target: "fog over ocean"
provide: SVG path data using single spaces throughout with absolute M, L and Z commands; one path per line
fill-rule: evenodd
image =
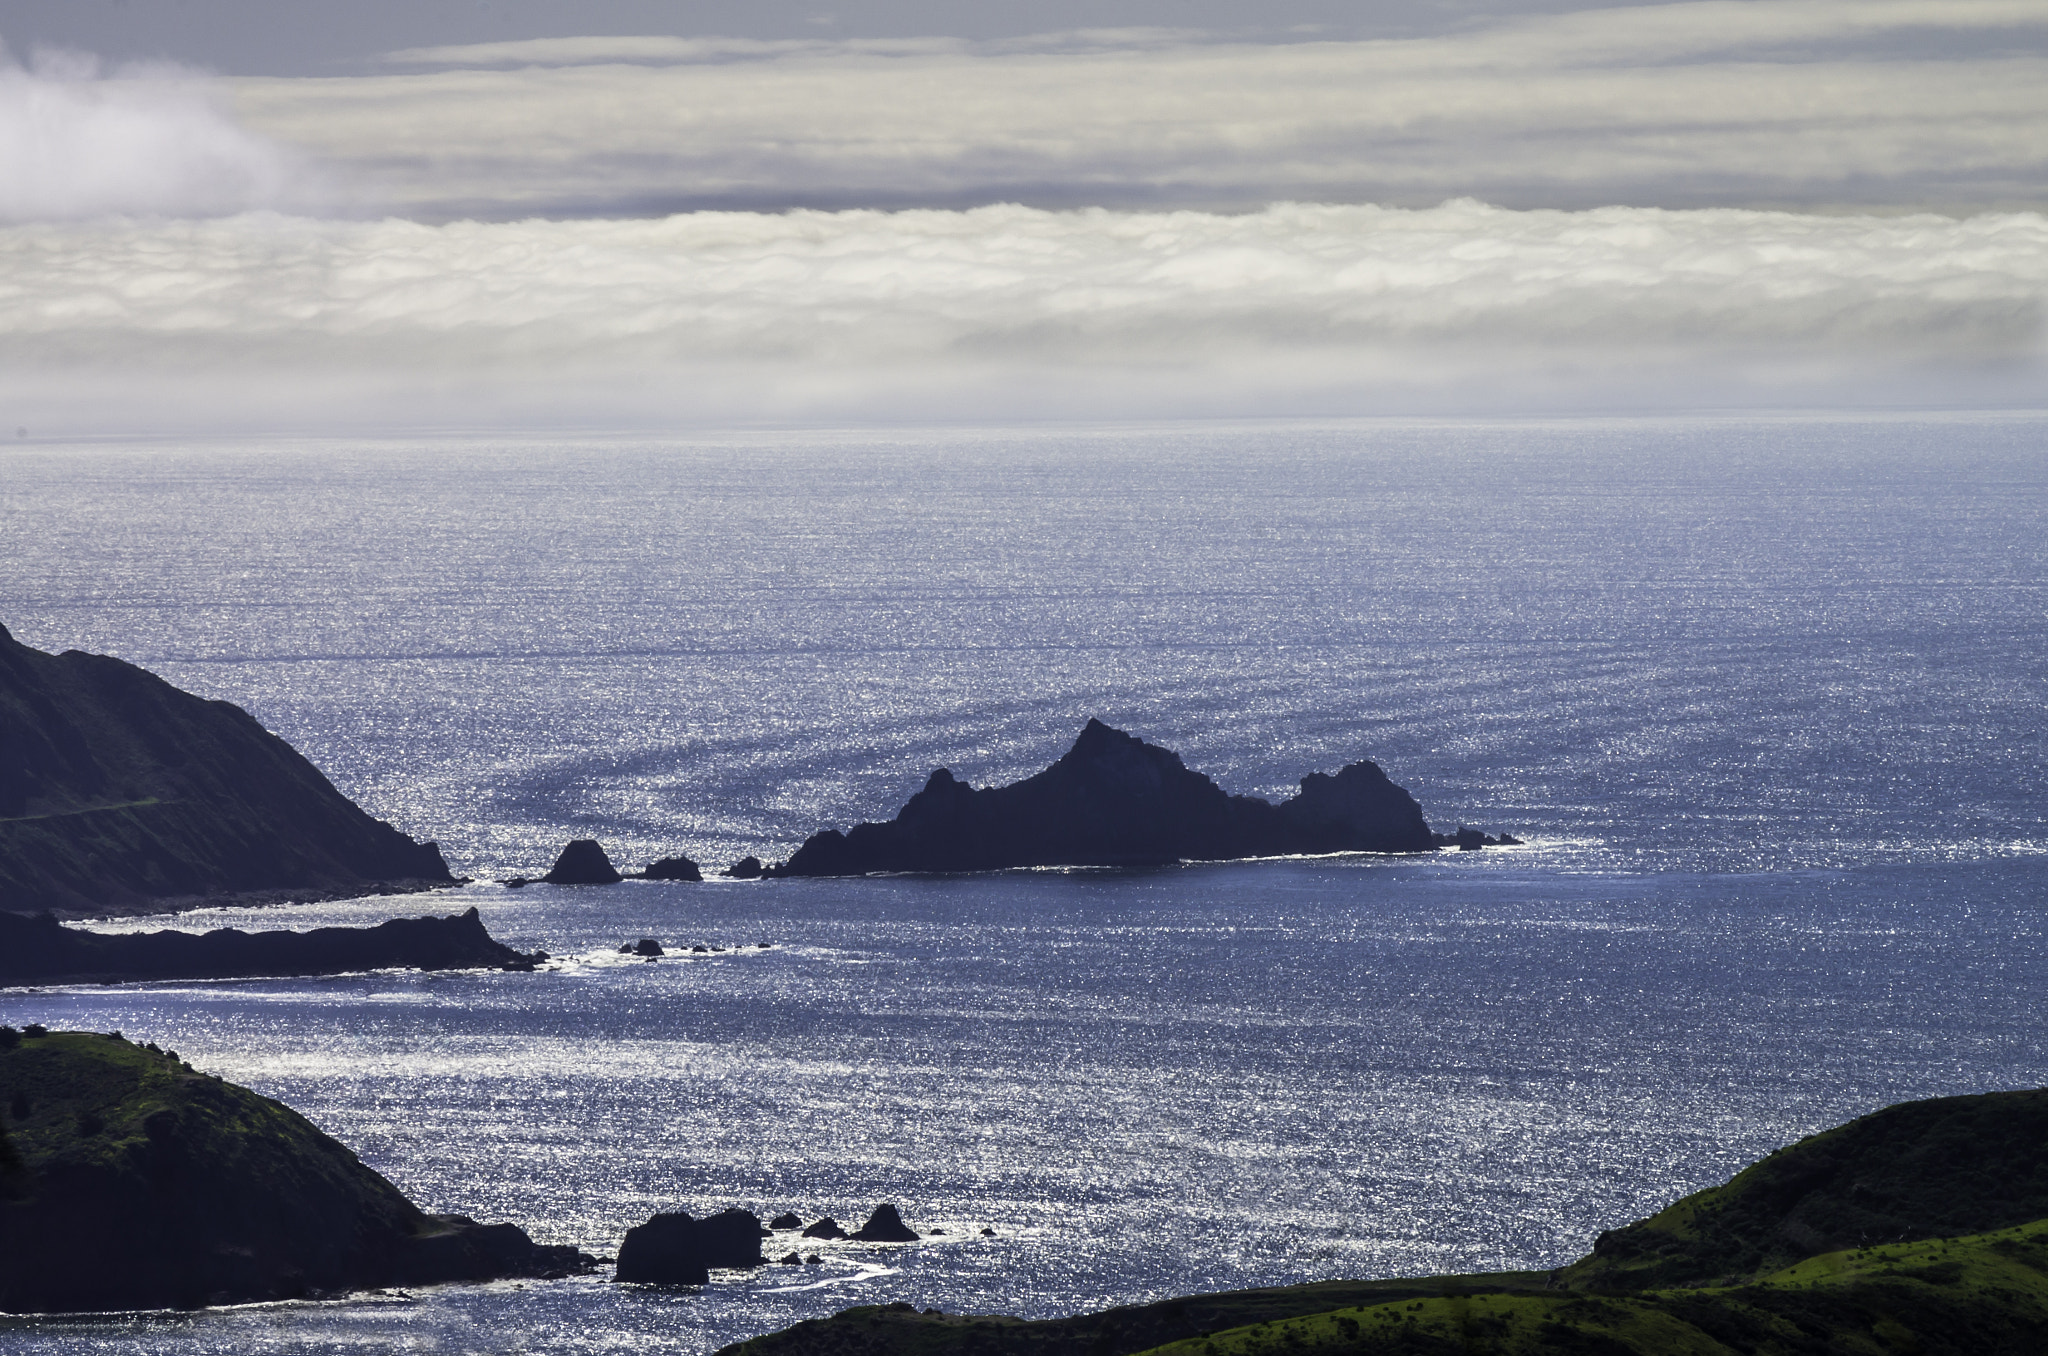
M 375 813 L 440 843 L 473 884 L 399 909 L 478 907 L 495 936 L 562 957 L 552 971 L 7 991 L 0 1020 L 129 1032 L 292 1103 L 429 1207 L 521 1221 L 541 1239 L 611 1252 L 625 1229 L 660 1207 L 858 1216 L 883 1199 L 944 1236 L 905 1250 L 828 1245 L 824 1267 L 719 1276 L 704 1292 L 650 1293 L 586 1278 L 170 1316 L 0 1322 L 0 1350 L 335 1351 L 361 1348 L 695 1352 L 859 1302 L 1047 1315 L 1207 1288 L 1404 1272 L 1556 1266 L 1611 1228 L 1803 1134 L 1897 1100 L 2048 1082 L 2042 790 L 2044 421 L 2037 415 L 1275 422 L 670 436 L 118 440 L 12 446 L 0 453 L 0 596 L 19 639 L 114 653 L 254 712 Z M 810 830 L 888 814 L 939 764 L 979 784 L 1014 779 L 1053 759 L 1092 714 L 1174 748 L 1229 789 L 1279 797 L 1304 773 L 1374 757 L 1438 825 L 1512 829 L 1528 847 L 1419 860 L 1327 859 L 1097 872 L 506 891 L 489 881 L 542 868 L 568 836 L 599 836 L 619 858 L 782 856 Z M 380 900 L 179 919 L 180 927 L 377 920 L 394 907 Z M 638 936 L 746 949 L 625 963 L 614 948 Z

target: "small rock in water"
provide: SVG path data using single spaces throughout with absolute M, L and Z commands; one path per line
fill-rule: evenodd
M 799 1265 L 802 1259 L 799 1254 L 795 1252 L 791 1252 L 780 1260 L 780 1265 Z
M 621 877 L 598 842 L 592 839 L 572 840 L 565 846 L 552 869 L 542 879 L 548 883 L 562 885 L 611 884 L 620 881 Z
M 722 874 L 728 878 L 741 879 L 759 879 L 764 873 L 765 868 L 757 857 L 747 856 L 726 869 Z
M 785 1212 L 774 1217 L 770 1222 L 769 1228 L 780 1230 L 802 1228 L 802 1219 L 793 1212 Z
M 871 1242 L 912 1242 L 918 1239 L 917 1233 L 904 1224 L 896 1207 L 886 1203 L 877 1206 L 866 1223 L 850 1236 L 856 1240 Z
M 642 874 L 643 879 L 661 881 L 701 882 L 702 878 L 701 870 L 695 862 L 686 856 L 678 855 L 661 858 L 650 864 Z
M 826 1215 L 802 1231 L 802 1237 L 832 1240 L 847 1238 L 847 1234 L 832 1217 Z
M 821 1265 L 821 1259 L 818 1254 L 809 1254 L 804 1260 L 806 1265 Z
M 657 939 L 651 938 L 642 938 L 631 948 L 635 954 L 651 958 L 660 956 L 665 954 L 664 949 Z
M 985 1237 L 996 1237 L 996 1231 L 991 1227 L 984 1227 L 981 1231 L 981 1235 Z

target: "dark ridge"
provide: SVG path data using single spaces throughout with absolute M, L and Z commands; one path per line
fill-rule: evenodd
M 49 916 L 28 917 L 0 912 L 0 985 L 313 975 L 391 968 L 531 970 L 546 953 L 524 954 L 491 939 L 474 907 L 457 916 L 396 919 L 368 928 L 327 927 L 304 932 L 221 929 L 199 934 L 167 930 L 133 934 L 102 934 L 64 925 Z
M 1217 860 L 1305 853 L 1434 851 L 1438 844 L 1414 799 L 1371 762 L 1352 763 L 1334 775 L 1315 773 L 1302 780 L 1299 794 L 1278 806 L 1254 797 L 1228 795 L 1206 776 L 1186 768 L 1178 755 L 1091 719 L 1070 750 L 1046 770 L 1012 785 L 975 790 L 943 768 L 888 823 L 864 823 L 843 834 L 833 829 L 811 836 L 787 862 L 766 869 L 767 876 L 836 876 L 883 872 L 960 872 L 1036 866 L 1150 866 L 1185 860 Z
M 70 651 L 53 655 L 21 645 L 0 626 L 0 911 L 54 910 L 74 915 L 155 911 L 163 900 L 287 891 L 367 893 L 395 882 L 420 888 L 453 880 L 436 844 L 416 842 L 348 801 L 313 765 L 234 704 L 198 698 L 121 659 Z
M 2048 1089 L 1952 1097 L 1895 1105 L 1779 1150 L 1722 1185 L 1684 1198 L 1652 1217 L 1600 1235 L 1593 1252 L 1564 1273 L 1573 1287 L 1638 1288 L 1701 1284 L 1768 1274 L 1809 1257 L 1859 1247 L 1987 1232 L 2048 1217 Z
M 427 1215 L 354 1155 L 283 1104 L 192 1069 L 168 1052 L 93 1033 L 53 1032 L 0 1047 L 0 1101 L 30 1109 L 8 1127 L 22 1161 L 0 1210 L 0 1311 L 25 1313 L 197 1307 L 208 1304 L 298 1298 L 373 1287 L 561 1275 L 590 1269 L 595 1261 L 573 1248 L 536 1245 L 513 1224 L 480 1225 L 461 1215 Z
M 716 1356 L 1259 1356 L 1450 1356 L 1454 1353 L 1582 1353 L 1586 1356 L 1664 1356 L 1675 1351 L 1774 1353 L 1908 1351 L 1955 1356 L 2039 1352 L 2048 1340 L 2048 1089 L 1903 1103 L 1782 1149 L 1720 1187 L 1686 1198 L 1654 1217 L 1603 1235 L 1593 1255 L 1561 1271 L 1342 1281 L 1191 1296 L 1054 1319 L 944 1314 L 903 1303 L 855 1308 L 729 1346 Z

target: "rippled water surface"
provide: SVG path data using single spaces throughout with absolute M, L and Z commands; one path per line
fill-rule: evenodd
M 2043 741 L 2048 424 L 1983 418 L 759 436 L 724 441 L 26 446 L 0 450 L 0 619 L 29 644 L 110 651 L 255 712 L 375 812 L 440 843 L 474 885 L 400 909 L 479 907 L 495 936 L 563 958 L 540 975 L 423 974 L 0 993 L 0 1020 L 128 1031 L 294 1104 L 431 1208 L 523 1221 L 539 1237 L 604 1251 L 657 1207 L 857 1216 L 884 1199 L 939 1236 L 913 1248 L 824 1247 L 825 1266 L 720 1278 L 705 1291 L 652 1292 L 585 1279 L 175 1316 L 0 1323 L 0 1350 L 699 1350 L 861 1301 L 1046 1315 L 1197 1289 L 1348 1275 L 1557 1265 L 1610 1228 L 1810 1130 L 1903 1098 L 2047 1083 Z M 567 836 L 600 836 L 619 858 L 781 856 L 812 828 L 887 814 L 938 764 L 985 783 L 1042 767 L 1093 714 L 1171 746 L 1232 790 L 1282 796 L 1301 774 L 1369 755 L 1418 795 L 1433 822 L 1514 829 L 1528 848 L 1416 860 L 1325 859 L 1114 872 L 506 891 L 489 880 L 543 868 Z M 227 916 L 242 926 L 379 920 L 389 899 Z M 629 963 L 614 948 L 638 936 L 724 949 Z

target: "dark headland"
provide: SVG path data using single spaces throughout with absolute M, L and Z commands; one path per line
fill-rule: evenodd
M 596 1261 L 573 1248 L 536 1245 L 514 1224 L 481 1225 L 463 1216 L 425 1214 L 384 1178 L 288 1107 L 244 1088 L 195 1071 L 175 1055 L 111 1034 L 0 1030 L 0 1311 L 23 1313 L 158 1308 L 295 1298 L 363 1288 L 562 1275 L 590 1269 Z
M 160 911 L 168 899 L 295 893 L 297 898 L 423 888 L 453 880 L 436 844 L 416 841 L 357 807 L 306 759 L 235 704 L 196 697 L 120 659 L 71 651 L 52 655 L 21 644 L 0 626 L 0 911 L 103 915 Z
M 887 823 L 863 823 L 844 833 L 832 829 L 811 836 L 786 862 L 764 869 L 768 877 L 844 876 L 879 872 L 958 872 L 1044 866 L 1150 866 L 1188 860 L 1222 860 L 1297 854 L 1430 852 L 1441 846 L 1503 842 L 1467 830 L 1464 837 L 1434 835 L 1415 799 L 1370 761 L 1353 762 L 1333 775 L 1314 773 L 1302 779 L 1299 794 L 1277 805 L 1256 797 L 1227 794 L 1207 776 L 1187 768 L 1178 754 L 1091 719 L 1069 751 L 1042 772 L 1007 786 L 974 789 L 943 768 Z
M 318 975 L 398 968 L 426 970 L 472 969 L 533 970 L 546 953 L 522 953 L 491 939 L 474 907 L 459 915 L 391 920 L 369 928 L 331 927 L 306 931 L 218 929 L 202 934 L 166 930 L 147 933 L 108 934 L 67 926 L 47 915 L 31 917 L 0 912 L 0 985 L 82 983 Z
M 2048 1349 L 2048 1089 L 1955 1097 L 1896 1105 L 1779 1150 L 1721 1186 L 1689 1196 L 1646 1220 L 1601 1235 L 1591 1255 L 1559 1271 L 1344 1281 L 1190 1296 L 1059 1319 L 944 1314 L 903 1303 L 856 1308 L 728 1347 L 717 1356 L 1363 1356 L 1878 1356 L 2035 1356 Z

